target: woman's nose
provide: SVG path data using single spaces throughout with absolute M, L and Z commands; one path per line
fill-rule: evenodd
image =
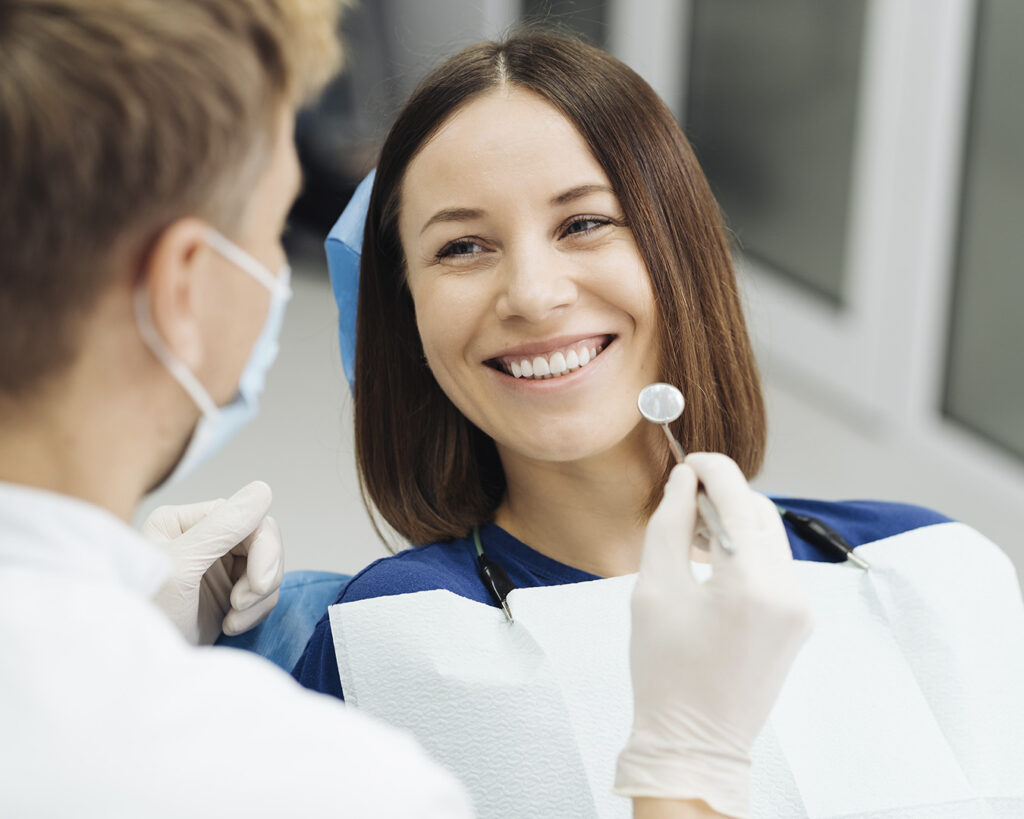
M 575 303 L 578 297 L 578 288 L 568 262 L 556 252 L 546 249 L 507 255 L 502 261 L 502 289 L 495 308 L 501 320 L 519 318 L 532 322 L 539 322 Z

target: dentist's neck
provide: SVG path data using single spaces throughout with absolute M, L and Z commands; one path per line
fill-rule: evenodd
M 0 397 L 0 481 L 7 482 L 67 495 L 99 506 L 130 522 L 137 504 L 152 483 L 180 454 L 184 440 L 195 421 L 195 406 L 140 342 L 127 298 L 112 291 L 95 306 L 95 318 L 78 334 L 78 352 L 74 362 L 32 393 L 16 397 Z
M 643 428 L 613 450 L 583 461 L 560 463 L 529 460 L 502 452 L 508 491 L 496 514 L 495 523 L 534 549 L 560 562 L 603 577 L 617 576 L 638 571 L 646 522 L 640 517 L 651 489 L 662 473 L 655 458 L 650 457 L 650 437 Z

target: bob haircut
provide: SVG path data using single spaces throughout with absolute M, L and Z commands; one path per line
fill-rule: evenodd
M 681 387 L 688 407 L 673 429 L 687 450 L 721 451 L 734 459 L 749 478 L 759 470 L 764 454 L 766 425 L 758 372 L 750 346 L 720 212 L 686 138 L 665 105 L 645 81 L 624 64 L 596 48 L 562 35 L 527 29 L 501 42 L 484 42 L 465 49 L 440 65 L 420 84 L 397 117 L 383 145 L 370 200 L 364 236 L 358 309 L 355 393 L 355 443 L 363 500 L 405 539 L 417 545 L 466 536 L 473 526 L 491 520 L 507 486 L 495 444 L 453 406 L 424 362 L 397 224 L 403 179 L 410 162 L 450 116 L 473 99 L 500 86 L 515 86 L 540 96 L 574 123 L 612 184 L 652 281 L 658 315 L 662 378 Z M 658 503 L 671 466 L 666 446 L 663 475 L 637 516 L 645 521 Z

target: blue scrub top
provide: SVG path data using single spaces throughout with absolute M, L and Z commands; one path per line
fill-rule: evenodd
M 471 537 L 416 547 L 376 561 L 354 576 L 334 602 L 339 603 L 428 590 L 445 589 L 469 599 L 492 606 L 497 605 L 479 575 L 476 550 Z M 925 508 L 910 505 L 873 501 L 835 502 L 788 498 L 773 496 L 773 500 L 793 512 L 818 518 L 841 534 L 854 547 L 937 523 L 949 522 L 949 518 Z M 503 567 L 517 588 L 559 585 L 597 579 L 595 575 L 563 564 L 534 550 L 493 523 L 480 528 L 481 540 L 486 556 Z M 325 611 L 292 672 L 294 678 L 303 686 L 344 699 L 328 616 Z M 787 527 L 794 559 L 821 562 L 841 562 L 844 558 L 836 554 L 823 552 Z

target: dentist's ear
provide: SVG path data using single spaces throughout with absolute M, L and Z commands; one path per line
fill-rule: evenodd
M 160 232 L 143 261 L 138 286 L 143 289 L 153 324 L 167 347 L 194 373 L 198 369 L 204 357 L 203 338 L 199 307 L 209 274 L 208 267 L 210 255 L 204 238 L 208 229 L 204 221 L 190 217 L 177 220 Z

